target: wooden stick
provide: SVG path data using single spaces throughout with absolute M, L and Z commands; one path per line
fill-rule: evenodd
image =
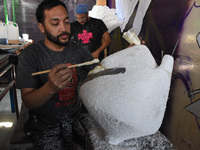
M 90 65 L 95 63 L 99 63 L 99 59 L 94 59 L 94 60 L 82 63 L 68 66 L 68 68 L 78 67 L 86 65 Z M 52 70 L 50 69 L 51 70 L 47 70 L 38 72 L 32 73 L 32 76 L 43 74 L 48 73 Z

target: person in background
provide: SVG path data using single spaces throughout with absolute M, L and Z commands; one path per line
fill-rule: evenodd
M 76 8 L 75 13 L 76 19 L 77 21 L 71 23 L 72 42 L 76 43 L 80 45 L 86 49 L 91 53 L 94 58 L 99 58 L 100 62 L 104 57 L 104 49 L 106 49 L 109 45 L 111 43 L 111 39 L 106 26 L 102 20 L 94 18 L 88 16 L 88 5 L 83 4 L 79 4 Z
M 88 51 L 74 44 L 69 42 L 70 38 L 70 27 L 68 11 L 64 3 L 59 0 L 43 0 L 39 5 L 36 11 L 36 16 L 40 30 L 45 36 L 44 40 L 33 43 L 22 51 L 19 57 L 19 60 L 17 68 L 17 78 L 16 80 L 17 88 L 21 89 L 21 94 L 23 103 L 29 110 L 29 118 L 25 125 L 24 131 L 32 138 L 35 150 L 48 150 L 52 149 L 57 150 L 61 150 L 65 149 L 70 150 L 74 149 L 74 138 L 83 147 L 85 147 L 85 136 L 85 131 L 79 121 L 79 110 L 78 89 L 80 81 L 80 74 L 83 69 L 88 72 L 97 65 L 91 65 L 69 69 L 68 66 L 73 64 L 77 64 L 93 60 L 94 59 Z M 51 69 L 49 73 L 32 76 L 32 73 L 47 70 Z

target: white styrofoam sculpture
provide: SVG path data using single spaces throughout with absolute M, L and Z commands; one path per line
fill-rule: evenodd
M 94 5 L 91 11 L 89 11 L 89 16 L 95 18 L 101 19 L 105 24 L 108 29 L 109 34 L 111 31 L 112 33 L 112 31 L 123 23 L 119 18 L 116 13 L 116 9 L 111 8 L 113 9 L 111 9 L 107 6 L 100 6 Z
M 125 140 L 153 134 L 159 130 L 163 119 L 169 92 L 174 61 L 172 56 L 166 55 L 163 57 L 161 65 L 157 66 L 156 62 L 148 48 L 143 45 L 138 45 L 120 51 L 109 56 L 102 60 L 101 64 L 107 69 L 117 67 L 125 67 L 127 71 L 123 74 L 111 75 L 102 76 L 89 81 L 83 84 L 80 88 L 80 96 L 89 113 L 94 119 L 103 129 L 105 133 L 105 139 L 111 144 L 117 145 Z

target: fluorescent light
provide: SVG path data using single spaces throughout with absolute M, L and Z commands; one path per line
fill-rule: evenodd
M 4 127 L 9 128 L 11 128 L 13 124 L 13 122 L 0 122 L 0 128 Z

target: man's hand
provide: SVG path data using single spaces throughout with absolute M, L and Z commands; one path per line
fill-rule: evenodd
M 145 45 L 145 41 L 143 40 L 141 36 L 139 36 L 140 42 L 141 40 L 141 45 Z
M 95 59 L 99 58 L 99 52 L 96 51 L 92 53 L 92 55 Z
M 140 39 L 141 45 L 145 45 L 145 41 L 142 39 L 143 38 L 139 36 L 138 38 Z M 136 45 L 135 44 L 131 44 L 127 47 L 131 47 Z
M 31 110 L 41 106 L 47 102 L 54 94 L 60 90 L 61 90 L 69 83 L 72 78 L 71 70 L 70 70 L 66 64 L 60 64 L 53 67 L 53 68 L 49 73 L 49 81 L 43 86 L 38 89 L 32 88 L 23 88 L 21 89 L 22 99 L 27 108 Z
M 92 53 L 92 56 L 97 59 L 98 58 L 99 58 L 100 53 L 106 49 L 111 42 L 111 39 L 109 34 L 107 30 L 103 35 L 102 38 L 102 44 L 96 51 Z
M 62 90 L 70 81 L 72 78 L 71 70 L 70 70 L 66 64 L 60 64 L 55 66 L 54 66 L 51 71 L 50 70 L 48 77 L 49 75 L 49 80 L 48 82 L 53 91 L 57 92 L 58 91 Z

